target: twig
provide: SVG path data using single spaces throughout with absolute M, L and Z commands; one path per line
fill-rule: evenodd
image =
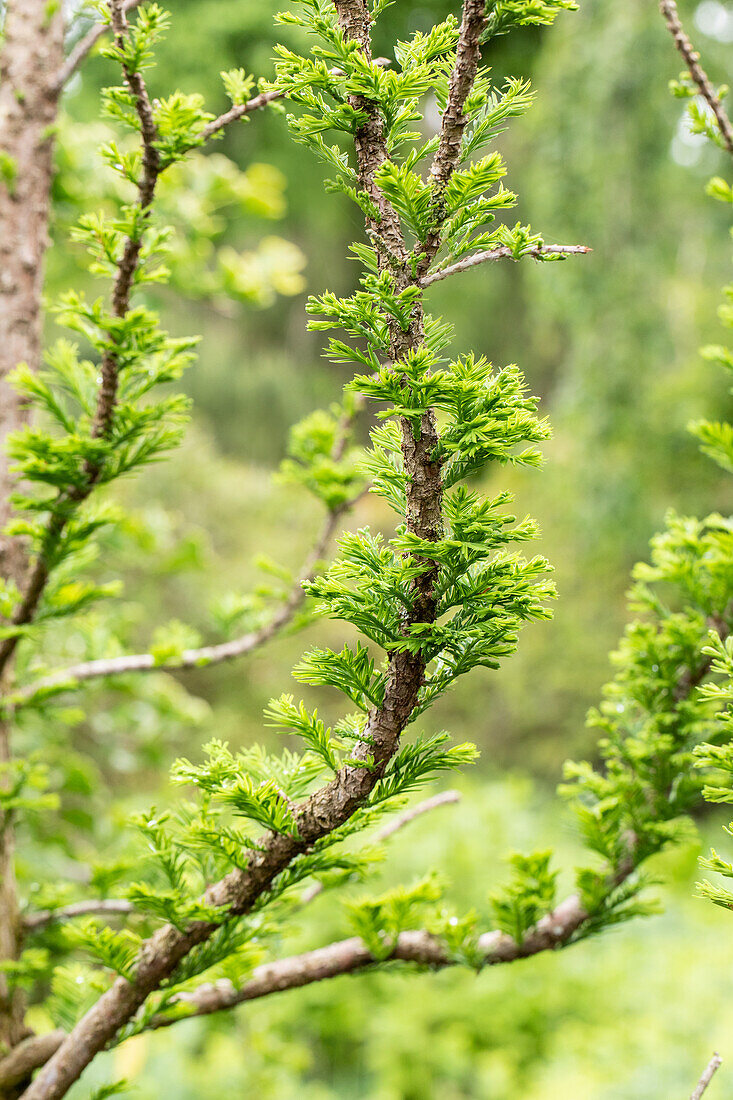
M 451 790 L 437 794 L 427 799 L 406 810 L 402 814 L 391 820 L 375 834 L 375 840 L 379 843 L 383 842 L 420 816 L 444 805 L 459 802 L 461 798 L 460 791 Z M 308 905 L 323 892 L 324 886 L 322 882 L 316 882 L 304 892 L 301 898 L 301 906 Z
M 698 1100 L 702 1097 L 716 1072 L 722 1063 L 722 1059 L 716 1051 L 703 1073 L 694 1091 L 691 1096 L 690 1100 Z
M 202 131 L 203 140 L 207 140 L 220 131 L 229 124 L 257 110 L 265 107 L 270 103 L 284 98 L 284 93 L 280 91 L 270 91 L 262 93 L 243 104 L 235 105 L 229 110 L 207 124 Z
M 423 288 L 448 277 L 489 261 L 496 261 L 507 258 L 515 258 L 512 249 L 507 246 L 501 246 L 494 249 L 477 253 L 454 264 L 426 275 L 420 280 L 420 284 Z M 567 255 L 586 254 L 592 252 L 592 247 L 578 245 L 544 245 L 527 250 L 523 255 L 530 256 L 538 260 L 547 255 Z
M 692 79 L 714 115 L 724 143 L 729 153 L 733 154 L 733 127 L 719 97 L 700 63 L 700 54 L 695 50 L 680 21 L 675 0 L 660 0 L 660 10 L 672 35 L 677 49 L 683 58 Z
M 59 92 L 77 70 L 99 40 L 109 29 L 109 24 L 102 22 L 97 22 L 92 27 L 73 47 L 58 73 L 56 81 L 56 87 Z M 143 0 L 123 0 L 122 9 L 125 14 L 138 6 Z
M 160 662 L 150 653 L 129 654 L 87 661 L 53 673 L 11 694 L 7 700 L 8 705 L 18 708 L 49 689 L 71 690 L 83 682 L 95 679 L 136 673 L 185 671 L 233 660 L 258 648 L 274 637 L 293 617 L 305 600 L 304 583 L 312 579 L 342 516 L 362 499 L 367 490 L 363 491 L 338 508 L 329 512 L 319 536 L 309 553 L 283 607 L 259 630 L 247 633 L 222 643 L 184 650 L 175 660 Z
M 36 931 L 52 923 L 69 921 L 79 916 L 95 914 L 128 914 L 135 911 L 133 905 L 128 901 L 121 899 L 109 899 L 97 900 L 93 899 L 78 902 L 54 909 L 43 910 L 29 914 L 22 919 L 23 926 L 26 931 Z

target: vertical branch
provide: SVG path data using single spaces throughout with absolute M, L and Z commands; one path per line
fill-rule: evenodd
M 145 82 L 139 72 L 132 72 L 123 64 L 124 77 L 134 101 L 139 120 L 142 143 L 142 173 L 138 186 L 138 204 L 143 215 L 142 224 L 134 236 L 127 237 L 119 263 L 112 298 L 113 313 L 118 317 L 124 317 L 129 308 L 134 276 L 138 266 L 143 232 L 161 169 L 160 158 L 156 145 L 158 134 Z M 109 350 L 102 356 L 101 381 L 92 435 L 99 438 L 108 435 L 112 422 L 118 386 L 119 365 L 114 351 Z M 122 50 L 128 27 L 124 6 L 120 0 L 108 0 L 116 45 Z M 93 484 L 100 471 L 91 469 L 87 471 Z
M 52 176 L 53 131 L 57 113 L 59 91 L 54 76 L 63 60 L 63 24 L 60 12 L 44 0 L 9 0 L 5 22 L 5 39 L 0 56 L 0 577 L 20 584 L 25 566 L 25 552 L 19 540 L 3 536 L 1 532 L 10 517 L 9 497 L 15 486 L 3 445 L 9 433 L 22 426 L 27 418 L 16 392 L 7 384 L 7 375 L 22 361 L 35 369 L 40 359 L 43 260 L 48 238 L 49 195 Z
M 455 59 L 449 85 L 448 100 L 442 117 L 439 144 L 435 154 L 430 173 L 433 189 L 431 200 L 433 223 L 424 243 L 423 256 L 420 261 L 418 271 L 420 276 L 424 275 L 440 248 L 442 227 L 445 220 L 445 190 L 452 174 L 459 162 L 463 134 L 467 120 L 464 114 L 465 103 L 475 80 L 480 62 L 480 37 L 486 25 L 485 0 L 465 0 Z

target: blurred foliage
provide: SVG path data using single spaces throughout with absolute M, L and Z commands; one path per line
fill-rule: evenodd
M 281 1100 L 341 1100 L 514 1100 L 521 1094 L 540 1100 L 592 1097 L 596 1100 L 662 1100 L 689 1093 L 714 1048 L 726 1051 L 733 1020 L 728 993 L 733 950 L 726 932 L 729 915 L 691 898 L 698 842 L 658 860 L 655 870 L 672 884 L 662 894 L 668 912 L 567 950 L 475 974 L 463 969 L 419 976 L 398 971 L 344 978 L 255 1002 L 214 1019 L 181 1023 L 164 1033 L 137 1038 L 93 1066 L 71 1097 L 83 1100 L 94 1082 L 127 1077 L 138 1100 L 153 1100 L 165 1092 L 181 1100 L 214 1100 L 223 1094 Z M 518 774 L 501 781 L 463 786 L 463 803 L 438 810 L 393 837 L 379 889 L 418 880 L 426 866 L 436 867 L 447 883 L 447 896 L 460 907 L 477 906 L 485 920 L 489 919 L 488 884 L 505 882 L 511 874 L 500 853 L 530 847 L 538 840 L 559 847 L 559 861 L 568 867 L 580 852 L 558 820 L 556 804 Z M 282 947 L 296 950 L 350 934 L 346 916 L 327 894 L 301 913 L 300 927 Z M 706 826 L 706 839 L 718 831 L 712 822 Z

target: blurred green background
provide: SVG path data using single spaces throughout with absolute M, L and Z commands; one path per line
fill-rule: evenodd
M 500 140 L 521 217 L 550 242 L 589 244 L 594 253 L 565 264 L 488 264 L 431 290 L 430 308 L 456 325 L 456 347 L 521 365 L 555 427 L 544 470 L 499 475 L 516 492 L 518 513 L 536 516 L 560 591 L 553 621 L 526 629 L 517 655 L 498 673 L 477 672 L 431 713 L 430 726 L 478 743 L 483 755 L 477 773 L 462 781 L 463 804 L 440 810 L 396 838 L 380 882 L 408 880 L 435 866 L 449 879 L 451 897 L 482 912 L 509 850 L 557 845 L 568 867 L 577 848 L 571 825 L 553 791 L 565 758 L 595 751 L 583 718 L 608 675 L 608 653 L 624 625 L 627 576 L 669 507 L 695 514 L 733 510 L 730 482 L 699 454 L 685 427 L 690 418 L 731 416 L 725 380 L 698 356 L 699 345 L 719 339 L 716 311 L 731 259 L 725 211 L 703 195 L 707 177 L 728 167 L 688 134 L 666 84 L 681 68 L 654 2 L 581 0 L 581 9 L 547 30 L 512 37 L 486 59 L 496 74 L 532 77 L 537 105 Z M 134 1096 L 208 1100 L 220 1097 L 404 1100 L 441 1098 L 651 1100 L 687 1095 L 716 1044 L 733 1064 L 733 944 L 726 914 L 692 898 L 698 845 L 661 864 L 665 914 L 557 955 L 486 973 L 392 974 L 340 980 L 127 1044 L 92 1072 L 101 1080 L 122 1074 L 139 1086 Z M 183 450 L 124 489 L 126 535 L 111 545 L 103 569 L 127 583 L 114 627 L 130 645 L 143 644 L 160 622 L 177 618 L 207 633 L 211 606 L 228 591 L 248 591 L 258 583 L 257 555 L 297 568 L 322 520 L 307 499 L 273 479 L 292 421 L 338 397 L 344 374 L 321 358 L 319 338 L 305 333 L 304 298 L 323 287 L 347 292 L 357 276 L 345 248 L 360 233 L 359 218 L 342 197 L 325 194 L 320 166 L 289 141 L 283 116 L 274 110 L 228 130 L 224 140 L 164 193 L 165 212 L 178 228 L 173 283 L 158 302 L 173 333 L 202 332 L 200 360 L 186 381 L 195 402 L 194 422 Z M 165 772 L 175 752 L 194 754 L 209 735 L 244 744 L 268 737 L 260 716 L 268 697 L 289 689 L 289 669 L 307 640 L 340 640 L 340 625 L 317 623 L 232 666 L 90 693 L 85 717 L 72 710 L 62 715 L 78 755 L 76 786 L 67 790 L 67 815 L 79 831 L 101 829 L 111 846 L 127 806 L 169 799 Z M 241 65 L 260 76 L 272 74 L 272 45 L 293 32 L 272 26 L 277 0 L 170 0 L 172 27 L 151 81 L 153 92 L 200 91 L 213 111 L 226 109 L 218 71 Z M 69 89 L 60 144 L 49 293 L 83 279 L 80 255 L 66 243 L 65 230 L 80 208 L 109 198 L 98 164 L 100 88 L 113 79 L 108 62 L 94 56 Z M 717 81 L 728 74 L 733 9 L 714 0 L 680 5 Z M 377 52 L 456 8 L 447 0 L 398 0 L 381 20 Z M 326 896 L 308 910 L 284 951 L 348 933 L 338 904 Z M 377 503 L 360 504 L 355 523 L 387 522 Z M 99 807 L 89 802 L 93 773 L 105 779 Z M 718 837 L 719 821 L 706 821 L 704 842 Z M 68 733 L 58 733 L 58 751 L 68 752 Z

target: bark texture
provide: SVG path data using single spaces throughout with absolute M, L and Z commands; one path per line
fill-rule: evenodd
M 8 384 L 8 374 L 22 361 L 37 370 L 40 361 L 43 260 L 47 245 L 54 131 L 58 102 L 55 74 L 63 60 L 63 24 L 61 14 L 43 0 L 10 0 L 4 24 L 5 38 L 0 56 L 0 577 L 21 586 L 26 564 L 25 548 L 20 540 L 1 534 L 11 515 L 10 497 L 16 485 L 4 448 L 9 433 L 23 426 L 27 416 L 14 390 Z M 12 816 L 0 820 L 0 961 L 17 959 L 20 949 L 21 929 L 14 870 L 15 845 Z M 11 990 L 4 975 L 0 979 L 0 1044 L 7 1049 L 15 1047 L 28 1033 L 23 1021 L 23 999 L 19 992 Z M 0 764 L 8 765 L 11 755 L 9 724 L 3 721 L 0 725 Z M 2 1095 L 8 1100 L 16 1093 L 7 1087 Z
M 52 175 L 53 137 L 58 105 L 57 73 L 63 61 L 63 27 L 61 14 L 44 0 L 10 0 L 5 21 L 5 40 L 0 57 L 0 298 L 0 531 L 10 516 L 9 496 L 14 486 L 3 447 L 8 433 L 23 425 L 26 416 L 14 391 L 7 384 L 7 374 L 21 361 L 36 369 L 40 360 L 43 260 L 48 238 L 49 197 Z M 20 541 L 0 535 L 0 576 L 20 583 L 25 565 L 25 555 Z

